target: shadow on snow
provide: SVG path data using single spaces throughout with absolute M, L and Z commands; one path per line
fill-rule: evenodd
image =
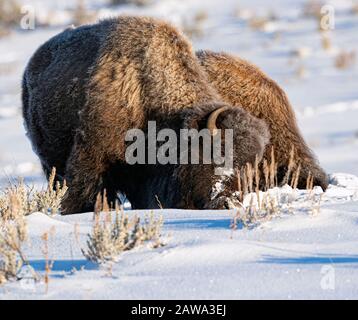
M 94 270 L 98 269 L 98 265 L 84 259 L 82 260 L 56 260 L 50 261 L 48 262 L 53 264 L 51 270 L 51 271 L 64 272 L 71 272 L 75 270 Z M 46 260 L 33 260 L 29 261 L 29 263 L 34 270 L 37 271 L 42 272 L 46 271 Z
M 209 229 L 225 229 L 229 230 L 232 222 L 232 219 L 189 219 L 185 220 L 182 220 L 166 221 L 164 225 L 170 228 L 181 229 L 204 229 L 202 230 Z
M 290 264 L 358 264 L 358 255 L 332 255 L 323 255 L 313 256 L 291 257 L 282 257 L 268 256 L 264 256 L 264 260 L 260 263 L 267 263 Z

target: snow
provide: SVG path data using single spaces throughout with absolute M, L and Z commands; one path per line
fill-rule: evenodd
M 86 0 L 86 4 L 101 17 L 125 13 L 162 17 L 181 27 L 191 23 L 198 12 L 205 12 L 208 18 L 202 22 L 203 36 L 193 38 L 194 49 L 209 49 L 237 54 L 257 64 L 285 89 L 296 112 L 299 125 L 307 142 L 330 175 L 330 187 L 322 197 L 319 212 L 314 214 L 309 210 L 314 200 L 308 200 L 307 191 L 292 190 L 288 187 L 269 191 L 277 195 L 282 203 L 290 202 L 293 212 L 285 211 L 282 215 L 247 228 L 239 224 L 237 230 L 230 230 L 235 211 L 223 211 L 156 210 L 155 215 L 163 215 L 165 222 L 163 232 L 167 245 L 155 250 L 147 246 L 125 253 L 111 266 L 98 266 L 85 260 L 81 252 L 93 222 L 93 213 L 70 216 L 48 216 L 38 212 L 27 217 L 30 239 L 25 252 L 33 268 L 42 276 L 45 272 L 42 235 L 49 231 L 49 255 L 53 262 L 48 291 L 43 282 L 33 283 L 29 270 L 23 269 L 24 277 L 22 281 L 8 283 L 0 289 L 0 299 L 182 299 L 246 299 L 250 298 L 291 299 L 358 299 L 358 293 L 358 147 L 358 63 L 347 69 L 335 69 L 334 58 L 342 51 L 358 51 L 357 35 L 358 15 L 350 14 L 351 0 L 330 0 L 336 11 L 335 30 L 328 32 L 333 46 L 328 50 L 323 50 L 316 20 L 302 16 L 303 0 L 277 0 L 268 2 L 261 0 L 205 0 L 157 0 L 147 7 L 124 6 L 108 7 L 105 0 Z M 76 2 L 68 1 L 20 0 L 25 4 L 34 5 L 39 22 L 50 26 L 40 26 L 33 30 L 16 30 L 9 36 L 0 39 L 0 186 L 4 187 L 18 176 L 24 177 L 27 184 L 41 186 L 45 183 L 39 163 L 25 134 L 21 117 L 21 75 L 28 60 L 39 45 L 71 24 L 71 10 Z M 270 21 L 260 30 L 250 28 L 248 21 L 254 16 L 266 16 L 270 11 L 279 19 Z M 127 213 L 144 215 L 147 211 Z M 323 192 L 318 189 L 313 191 L 318 196 Z M 222 188 L 219 181 L 216 189 Z
M 286 214 L 251 229 L 240 228 L 233 231 L 230 227 L 234 211 L 211 211 L 155 210 L 154 215 L 163 215 L 165 221 L 163 236 L 168 245 L 155 250 L 147 246 L 123 254 L 117 262 L 111 266 L 100 267 L 85 260 L 81 253 L 80 249 L 85 247 L 86 235 L 93 224 L 93 214 L 50 217 L 40 213 L 36 213 L 28 217 L 31 245 L 26 251 L 31 264 L 40 275 L 44 273 L 45 260 L 42 251 L 44 244 L 41 238 L 44 232 L 50 232 L 49 254 L 53 264 L 47 294 L 44 283 L 32 283 L 25 279 L 15 283 L 9 283 L 0 290 L 0 298 L 34 299 L 238 299 L 261 298 L 288 299 L 335 299 L 358 298 L 358 274 L 357 270 L 358 256 L 358 235 L 356 231 L 358 218 L 357 200 L 337 202 L 333 193 L 322 205 L 321 212 L 314 216 L 302 210 L 297 210 L 294 215 Z M 333 287 L 325 286 L 325 273 L 333 272 Z M 141 217 L 146 211 L 136 211 Z M 358 185 L 354 185 L 357 193 Z

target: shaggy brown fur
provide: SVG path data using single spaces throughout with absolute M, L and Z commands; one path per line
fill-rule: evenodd
M 294 112 L 284 91 L 271 79 L 255 66 L 244 60 L 224 53 L 216 53 L 208 51 L 201 51 L 196 53 L 203 68 L 207 72 L 209 80 L 214 86 L 225 101 L 232 105 L 241 106 L 255 116 L 264 120 L 269 126 L 271 137 L 270 144 L 267 145 L 264 158 L 270 159 L 271 148 L 274 147 L 276 159 L 278 166 L 278 178 L 280 182 L 283 182 L 287 169 L 290 157 L 290 151 L 294 148 L 296 156 L 296 161 L 302 163 L 301 175 L 298 186 L 300 188 L 306 188 L 306 181 L 310 172 L 313 176 L 315 185 L 321 186 L 325 190 L 328 184 L 327 176 L 320 166 L 312 153 L 306 144 L 301 134 L 297 125 Z
M 64 214 L 92 210 L 97 192 L 106 188 L 110 200 L 114 201 L 117 191 L 125 192 L 134 208 L 157 208 L 156 195 L 165 207 L 192 208 L 225 208 L 234 189 L 233 177 L 225 178 L 226 191 L 212 197 L 212 190 L 219 177 L 214 176 L 215 165 L 128 165 L 125 161 L 125 134 L 131 128 L 146 129 L 148 120 L 156 120 L 158 130 L 167 126 L 177 131 L 181 128 L 203 128 L 211 112 L 224 105 L 219 96 L 207 80 L 206 74 L 199 64 L 188 42 L 171 25 L 148 18 L 123 17 L 104 21 L 98 24 L 67 30 L 51 39 L 38 49 L 30 61 L 23 77 L 23 113 L 29 137 L 42 163 L 45 173 L 56 167 L 59 179 L 66 178 L 70 188 L 62 205 Z M 234 161 L 237 167 L 253 161 L 257 153 L 261 157 L 269 138 L 268 130 L 264 122 L 255 118 L 240 108 L 233 107 L 218 118 L 218 128 L 233 128 L 235 137 Z

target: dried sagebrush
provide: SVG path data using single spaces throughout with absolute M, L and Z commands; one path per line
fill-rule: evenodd
M 73 24 L 76 26 L 92 23 L 96 21 L 96 14 L 92 11 L 88 10 L 84 1 L 85 0 L 77 0 L 77 5 L 73 13 Z
M 11 26 L 15 26 L 18 25 L 22 16 L 21 13 L 21 7 L 18 2 L 19 1 L 11 0 L 0 0 L 0 25 L 7 27 Z
M 161 246 L 160 238 L 160 234 L 163 223 L 163 218 L 155 219 L 153 214 L 146 218 L 143 224 L 136 215 L 132 219 L 116 206 L 115 218 L 113 222 L 110 211 L 104 212 L 100 210 L 98 203 L 106 203 L 106 199 L 98 195 L 94 219 L 92 233 L 88 235 L 87 245 L 87 249 L 82 251 L 83 255 L 89 260 L 98 263 L 103 263 L 109 261 L 114 261 L 122 252 L 130 250 L 139 246 L 146 242 L 151 241 L 155 247 Z
M 341 51 L 336 57 L 334 62 L 335 66 L 337 69 L 348 70 L 354 67 L 354 66 L 356 62 L 356 52 L 354 51 L 349 51 L 351 52 L 345 51 Z
M 24 184 L 23 180 L 19 180 L 17 184 L 12 184 L 0 194 L 0 218 L 5 220 L 14 219 L 18 216 L 28 215 L 34 212 L 42 212 L 48 214 L 56 214 L 60 209 L 61 201 L 67 190 L 67 187 L 65 181 L 62 186 L 59 181 L 55 182 L 56 172 L 54 168 L 49 178 L 48 187 L 44 190 L 36 191 L 32 188 L 30 188 Z
M 55 182 L 56 171 L 54 167 L 49 178 L 47 189 L 39 192 L 36 192 L 34 196 L 34 200 L 38 211 L 45 213 L 54 214 L 60 211 L 61 206 L 61 202 L 68 188 L 67 189 L 66 181 L 62 184 L 58 181 Z
M 32 197 L 32 191 L 27 188 L 22 180 L 19 180 L 17 184 L 13 184 L 8 187 L 4 191 L 0 196 L 0 217 L 4 220 L 16 219 L 18 217 L 34 212 L 37 208 L 35 202 Z
M 0 285 L 12 279 L 18 279 L 18 275 L 24 263 L 27 263 L 25 258 L 22 252 L 22 247 L 23 243 L 27 240 L 27 226 L 23 216 L 18 216 L 15 220 L 7 221 L 3 221 L 0 227 Z

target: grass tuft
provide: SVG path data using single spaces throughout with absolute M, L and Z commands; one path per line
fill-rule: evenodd
M 356 61 L 356 52 L 354 51 L 349 51 L 351 52 L 346 51 L 342 51 L 336 56 L 335 61 L 335 67 L 338 69 L 346 70 L 351 69 L 354 65 Z
M 19 279 L 18 275 L 23 265 L 27 262 L 22 251 L 23 243 L 28 239 L 27 227 L 24 216 L 19 215 L 13 220 L 3 221 L 0 226 L 0 285 L 10 280 L 17 280 Z
M 0 194 L 0 218 L 5 220 L 14 219 L 19 216 L 28 215 L 34 212 L 42 212 L 48 214 L 55 214 L 60 211 L 61 201 L 67 190 L 66 181 L 62 184 L 58 181 L 55 182 L 56 170 L 53 169 L 50 176 L 47 188 L 43 190 L 36 191 L 32 188 L 27 187 L 21 179 L 15 184 L 11 185 Z
M 286 213 L 293 214 L 295 210 L 294 206 L 297 205 L 297 209 L 306 211 L 311 215 L 317 215 L 320 211 L 321 201 L 324 193 L 316 194 L 314 187 L 314 179 L 310 172 L 308 176 L 306 186 L 307 192 L 298 200 L 296 191 L 301 172 L 301 165 L 297 159 L 297 155 L 295 149 L 291 149 L 289 162 L 287 171 L 283 181 L 283 187 L 279 188 L 277 174 L 277 166 L 274 149 L 272 147 L 270 159 L 264 159 L 261 165 L 256 159 L 254 168 L 250 163 L 237 171 L 237 177 L 238 197 L 240 202 L 240 206 L 237 211 L 231 225 L 231 229 L 236 229 L 239 223 L 246 227 L 252 227 L 261 222 L 263 222 Z M 293 203 L 296 199 L 298 203 Z M 301 206 L 304 202 L 305 206 Z
M 122 253 L 133 249 L 144 244 L 146 242 L 152 242 L 154 249 L 164 245 L 160 238 L 163 221 L 162 217 L 155 219 L 153 213 L 146 217 L 143 224 L 138 216 L 131 218 L 127 215 L 116 205 L 115 218 L 113 222 L 111 213 L 108 208 L 106 196 L 102 196 L 98 194 L 95 208 L 94 217 L 94 222 L 91 234 L 88 235 L 87 248 L 82 250 L 83 255 L 89 260 L 96 263 L 103 263 L 113 261 Z
M 77 0 L 77 4 L 74 10 L 73 15 L 73 24 L 76 26 L 82 25 L 95 22 L 96 18 L 96 14 L 93 12 L 88 10 L 85 4 L 84 0 Z

